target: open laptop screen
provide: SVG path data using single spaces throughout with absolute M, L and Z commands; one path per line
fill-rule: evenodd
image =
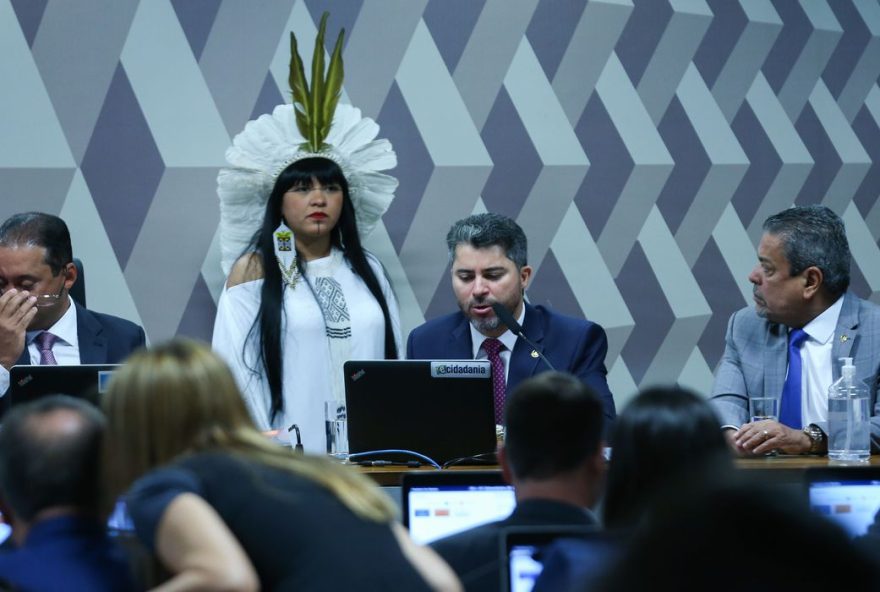
M 0 545 L 7 541 L 7 539 L 11 536 L 12 532 L 11 525 L 6 522 L 1 513 L 0 516 Z
M 880 467 L 838 467 L 808 471 L 806 476 L 810 507 L 815 512 L 831 519 L 845 529 L 850 536 L 855 537 L 865 534 L 869 526 L 873 523 L 880 508 Z
M 108 518 L 107 527 L 110 534 L 134 533 L 134 525 L 128 513 L 126 503 L 120 499 L 116 503 L 112 512 Z
M 402 482 L 402 501 L 405 526 L 409 527 L 410 535 L 416 543 L 425 544 L 486 523 L 504 519 L 512 512 L 515 506 L 515 498 L 512 486 L 505 484 L 499 471 L 478 471 L 463 470 L 441 472 L 405 473 Z
M 535 526 L 507 528 L 503 531 L 500 550 L 501 586 L 502 592 L 538 592 L 552 590 L 588 590 L 617 555 L 620 545 L 616 537 L 589 526 Z

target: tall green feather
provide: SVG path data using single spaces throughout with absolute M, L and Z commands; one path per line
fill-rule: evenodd
M 322 115 L 324 84 L 324 41 L 327 21 L 329 16 L 329 12 L 323 12 L 315 41 L 315 47 L 313 52 L 311 86 L 312 93 L 310 106 L 311 134 L 308 139 L 313 151 L 317 152 L 321 148 L 323 137 L 320 137 L 320 132 L 323 126 Z
M 325 77 L 324 72 L 324 39 L 329 12 L 325 12 L 321 18 L 316 38 L 312 64 L 311 89 L 306 80 L 302 61 L 294 34 L 291 32 L 291 53 L 289 82 L 296 111 L 297 128 L 306 140 L 303 147 L 312 152 L 318 152 L 325 147 L 324 141 L 329 133 L 332 123 L 334 113 L 341 93 L 344 71 L 342 57 L 342 49 L 345 29 L 341 30 L 336 42 Z
M 343 42 L 345 30 L 341 29 L 327 70 L 327 76 L 324 87 L 324 95 L 323 102 L 321 107 L 323 111 L 322 118 L 323 125 L 321 130 L 322 138 L 326 138 L 329 133 L 334 113 L 341 94 L 344 72 L 342 53 Z
M 290 38 L 291 56 L 289 70 L 289 85 L 291 89 L 296 118 L 297 127 L 303 137 L 308 139 L 309 135 L 308 130 L 310 129 L 309 120 L 309 114 L 311 107 L 309 90 L 307 81 L 305 77 L 303 65 L 301 58 L 298 53 L 297 42 L 294 34 L 291 31 Z

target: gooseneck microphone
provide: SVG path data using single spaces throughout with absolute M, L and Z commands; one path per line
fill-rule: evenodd
M 499 320 L 512 332 L 519 337 L 523 339 L 544 362 L 551 370 L 555 370 L 555 368 L 534 343 L 525 335 L 522 327 L 514 318 L 508 309 L 502 304 L 498 302 L 493 302 L 491 306 Z
M 293 424 L 288 428 L 288 432 L 295 432 L 296 443 L 294 447 L 295 452 L 302 454 L 304 453 L 303 446 L 301 439 L 300 429 L 297 424 Z

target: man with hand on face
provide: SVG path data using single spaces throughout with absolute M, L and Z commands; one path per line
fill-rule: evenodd
M 14 365 L 64 365 L 121 363 L 132 351 L 145 345 L 145 334 L 141 327 L 123 319 L 90 311 L 75 304 L 69 295 L 69 290 L 77 280 L 77 270 L 73 262 L 70 234 L 64 221 L 57 217 L 42 213 L 25 213 L 12 216 L 0 226 L 0 394 L 5 394 L 9 386 L 9 369 Z
M 496 423 L 501 425 L 505 395 L 526 378 L 553 369 L 570 373 L 594 390 L 602 401 L 607 432 L 615 415 L 614 401 L 607 384 L 604 360 L 607 350 L 607 339 L 604 330 L 595 323 L 562 315 L 541 306 L 533 306 L 523 301 L 533 269 L 527 265 L 527 240 L 521 228 L 511 219 L 497 214 L 486 213 L 471 216 L 455 223 L 447 235 L 453 289 L 461 311 L 426 322 L 411 332 L 407 344 L 407 359 L 489 359 L 493 374 Z M 494 303 L 501 304 L 521 327 L 524 335 L 534 346 L 512 332 L 498 317 L 492 307 Z
M 753 288 L 755 307 L 739 310 L 731 316 L 727 330 L 725 351 L 717 369 L 710 401 L 718 414 L 729 443 L 739 455 L 763 454 L 776 450 L 789 454 L 824 454 L 827 448 L 828 389 L 841 375 L 839 358 L 852 357 L 857 370 L 856 379 L 868 385 L 870 392 L 872 450 L 880 451 L 880 409 L 877 405 L 877 385 L 880 366 L 880 307 L 859 298 L 849 291 L 850 252 L 842 220 L 825 206 L 791 207 L 768 218 L 763 225 L 764 232 L 758 248 L 758 263 L 749 276 Z M 749 421 L 749 400 L 753 397 L 779 397 L 779 421 Z

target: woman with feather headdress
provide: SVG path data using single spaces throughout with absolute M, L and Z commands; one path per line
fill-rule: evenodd
M 379 125 L 352 106 L 338 104 L 343 75 L 341 31 L 324 76 L 324 48 L 325 14 L 320 23 L 313 60 L 311 88 L 307 83 L 295 39 L 291 33 L 290 83 L 294 105 L 282 105 L 246 125 L 225 154 L 229 164 L 217 177 L 221 207 L 221 243 L 224 271 L 229 274 L 218 308 L 213 340 L 214 349 L 230 363 L 256 425 L 263 430 L 282 429 L 298 424 L 306 451 L 325 452 L 325 404 L 344 406 L 342 363 L 350 359 L 397 359 L 400 334 L 397 303 L 381 263 L 361 246 L 361 239 L 368 235 L 390 204 L 398 181 L 380 172 L 396 166 L 396 156 L 387 140 L 376 140 Z

